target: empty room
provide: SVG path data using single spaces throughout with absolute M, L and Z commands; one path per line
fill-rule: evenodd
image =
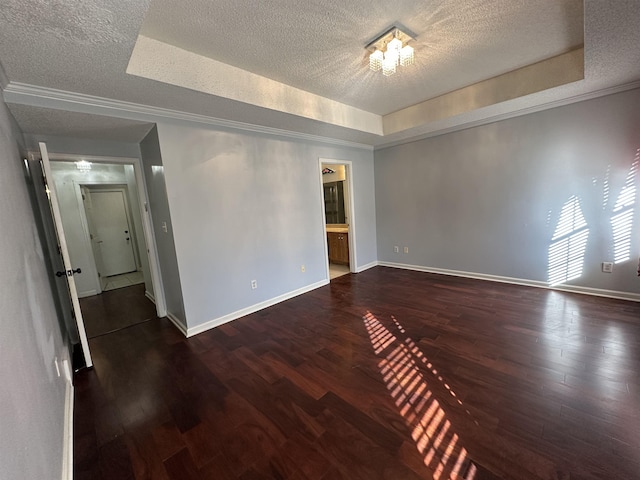
M 0 13 L 0 222 L 0 264 L 6 276 L 1 292 L 0 479 L 319 479 L 494 479 L 555 480 L 640 479 L 640 29 L 638 0 L 511 0 L 248 2 L 143 0 L 131 2 L 4 1 Z

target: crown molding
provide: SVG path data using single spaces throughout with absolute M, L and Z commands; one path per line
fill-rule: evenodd
M 455 132 L 504 120 L 551 109 L 597 98 L 640 88 L 640 80 L 633 82 L 584 93 L 569 97 L 556 100 L 533 106 L 518 109 L 495 115 L 488 115 L 483 118 L 448 127 L 437 129 L 427 133 L 412 135 L 406 138 L 383 143 L 376 145 L 374 150 L 380 150 L 396 146 L 415 142 L 433 137 Z
M 196 123 L 257 133 L 370 151 L 385 149 L 471 128 L 601 97 L 640 88 L 640 80 L 633 82 L 593 91 L 495 115 L 488 115 L 483 118 L 448 127 L 440 128 L 420 134 L 410 135 L 406 138 L 380 143 L 375 146 L 303 133 L 227 120 L 175 110 L 94 96 L 9 81 L 3 89 L 5 102 L 48 108 L 151 122 L 168 119 Z M 6 77 L 0 63 L 0 87 Z
M 203 115 L 106 98 L 16 82 L 9 82 L 4 91 L 4 98 L 7 103 L 11 103 L 106 116 L 124 118 L 141 121 L 152 122 L 165 119 L 203 124 L 217 127 L 235 129 L 249 132 L 283 137 L 344 147 L 373 151 L 373 146 L 349 141 L 269 127 L 222 119 Z

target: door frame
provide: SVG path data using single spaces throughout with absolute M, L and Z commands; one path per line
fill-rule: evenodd
M 122 183 L 110 181 L 82 181 L 74 180 L 74 185 L 76 197 L 78 204 L 85 241 L 93 258 L 93 262 L 96 267 L 96 280 L 101 293 L 103 291 L 101 281 L 98 275 L 97 266 L 93 244 L 90 237 L 89 224 L 85 205 L 82 196 L 82 187 L 86 187 L 89 191 L 93 190 L 106 192 L 117 191 L 123 194 L 125 213 L 130 229 L 134 234 L 130 236 L 133 238 L 132 248 L 136 269 L 142 268 L 142 262 L 139 257 L 142 253 L 138 252 L 138 233 L 135 229 L 135 223 L 131 217 L 132 210 L 129 201 L 129 190 L 127 185 Z M 93 189 L 90 187 L 105 187 Z
M 66 241 L 58 199 L 55 184 L 52 173 L 50 159 L 45 142 L 39 142 L 39 153 L 41 169 L 48 199 L 50 208 L 49 212 L 52 218 L 54 226 L 58 251 L 63 260 L 64 266 L 64 271 L 57 271 L 54 275 L 65 277 L 72 308 L 72 313 L 75 318 L 79 338 L 86 367 L 91 368 L 93 364 L 85 328 L 74 278 L 74 273 L 80 273 L 79 270 L 74 270 L 70 257 Z M 50 274 L 54 273 L 52 270 Z
M 158 252 L 155 238 L 153 231 L 148 196 L 141 159 L 136 157 L 118 157 L 89 155 L 69 154 L 58 152 L 49 152 L 49 158 L 51 161 L 72 163 L 83 160 L 93 163 L 101 163 L 125 165 L 132 165 L 134 170 L 134 175 L 138 193 L 138 200 L 145 242 L 148 252 L 149 267 L 157 315 L 161 318 L 167 316 L 166 299 L 160 271 Z
M 348 160 L 332 159 L 320 157 L 318 161 L 318 169 L 321 205 L 320 204 L 321 212 L 324 253 L 326 261 L 326 277 L 329 282 L 330 280 L 328 249 L 327 243 L 326 220 L 324 198 L 324 185 L 322 175 L 323 164 L 345 165 L 345 174 L 348 192 L 348 233 L 349 255 L 349 268 L 351 273 L 356 273 L 357 269 L 356 264 L 357 260 L 356 243 L 356 228 L 355 230 L 356 218 L 354 200 L 353 175 L 353 162 Z

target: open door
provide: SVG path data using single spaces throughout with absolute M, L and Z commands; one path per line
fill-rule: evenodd
M 46 143 L 40 142 L 39 145 L 41 155 L 42 169 L 45 185 L 53 219 L 58 243 L 58 247 L 63 260 L 65 271 L 54 272 L 60 281 L 66 281 L 72 308 L 84 357 L 85 363 L 88 368 L 93 366 L 89 348 L 75 283 L 74 275 L 81 273 L 80 269 L 74 269 L 71 263 L 63 228 L 59 206 L 52 175 Z

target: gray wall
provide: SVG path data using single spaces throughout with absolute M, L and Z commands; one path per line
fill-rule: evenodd
M 20 134 L 12 121 L 4 103 L 0 98 L 0 223 L 2 230 L 0 237 L 0 271 L 13 273 L 5 276 L 0 293 L 0 349 L 2 361 L 0 365 L 0 412 L 0 479 L 45 479 L 60 478 L 62 463 L 66 380 L 55 373 L 54 358 L 68 359 L 68 352 L 56 314 L 55 306 L 36 225 L 17 144 Z
M 149 203 L 150 216 L 155 237 L 160 266 L 160 270 L 166 301 L 167 311 L 186 327 L 187 323 L 185 315 L 180 273 L 178 269 L 174 239 L 174 231 L 172 223 L 172 214 L 169 209 L 163 162 L 158 141 L 157 127 L 154 127 L 140 144 L 140 149 Z M 166 233 L 162 227 L 165 222 L 167 226 Z
M 356 268 L 376 260 L 374 179 L 372 152 L 361 150 L 325 146 L 273 136 L 173 123 L 159 123 L 158 131 L 174 234 L 188 326 L 191 328 L 326 280 L 325 233 L 323 229 L 323 209 L 319 162 L 320 157 L 353 161 L 353 171 L 357 251 Z M 249 288 L 253 279 L 259 283 L 256 291 Z M 302 263 L 307 271 L 301 272 Z
M 639 292 L 640 284 L 636 274 L 639 247 L 637 213 L 631 241 L 631 260 L 614 266 L 613 274 L 601 273 L 601 261 L 612 261 L 614 242 L 610 223 L 615 203 L 640 147 L 640 90 L 634 90 L 382 150 L 375 153 L 378 256 L 381 261 L 548 282 L 548 249 L 564 203 L 573 195 L 577 196 L 589 229 L 583 273 L 572 285 L 624 292 Z M 401 253 L 404 246 L 409 246 L 409 254 Z M 400 246 L 400 253 L 394 253 L 393 245 Z

